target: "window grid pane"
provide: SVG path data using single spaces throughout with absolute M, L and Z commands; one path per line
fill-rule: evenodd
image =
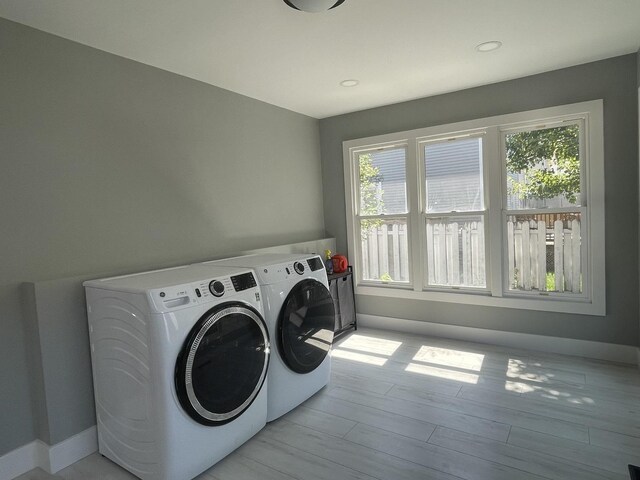
M 406 164 L 406 148 L 393 148 L 362 153 L 358 154 L 358 161 L 360 188 L 360 215 L 401 214 L 407 213 Z
M 483 193 L 482 138 L 465 138 L 465 139 L 426 144 L 424 148 L 424 160 L 425 166 L 427 199 L 426 212 L 478 211 L 484 209 Z
M 385 220 L 379 219 L 360 219 L 361 230 L 362 280 L 370 280 L 392 282 L 409 282 L 408 228 L 406 218 Z
M 431 286 L 448 286 L 486 288 L 486 272 L 484 216 L 454 216 L 456 217 L 426 218 L 427 275 L 427 284 Z
M 524 214 L 506 215 L 508 270 L 508 288 L 510 292 L 524 291 L 539 292 L 554 292 L 574 294 L 583 294 L 582 244 L 581 231 L 581 212 L 566 213 Z
M 581 164 L 580 159 L 580 125 L 575 125 L 529 130 L 505 135 L 505 143 L 507 178 L 507 210 L 550 208 L 575 207 L 580 205 Z

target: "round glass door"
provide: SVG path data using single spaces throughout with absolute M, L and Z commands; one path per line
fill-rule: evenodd
M 243 413 L 251 404 L 260 391 L 266 377 L 269 357 L 269 338 L 264 321 L 256 311 L 245 305 L 238 303 L 225 303 L 211 310 L 199 320 L 190 333 L 180 353 L 176 366 L 175 382 L 178 398 L 185 411 L 196 421 L 205 425 L 220 425 L 231 421 Z
M 335 313 L 333 301 L 329 291 L 321 282 L 311 279 L 307 279 L 296 284 L 287 297 L 282 308 L 278 324 L 278 345 L 281 356 L 287 366 L 297 373 L 309 373 L 318 367 L 329 353 L 333 340 L 335 321 Z

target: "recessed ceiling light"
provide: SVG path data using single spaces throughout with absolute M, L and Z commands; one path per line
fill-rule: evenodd
M 476 46 L 476 50 L 479 52 L 487 52 L 495 50 L 501 47 L 502 46 L 502 42 L 498 41 L 489 41 L 480 44 Z
M 358 85 L 359 83 L 359 81 L 355 79 L 348 79 L 340 82 L 340 85 L 344 87 L 353 87 Z

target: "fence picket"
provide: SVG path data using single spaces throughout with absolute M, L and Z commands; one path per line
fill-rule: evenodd
M 554 262 L 555 284 L 555 291 L 564 292 L 564 268 L 563 255 L 564 235 L 563 222 L 557 219 L 554 223 Z
M 426 226 L 427 234 L 427 267 L 428 272 L 427 274 L 428 284 L 433 285 L 435 282 L 435 278 L 434 274 L 435 268 L 435 261 L 434 252 L 435 248 L 434 229 L 433 223 L 428 221 Z
M 530 279 L 531 289 L 538 289 L 538 264 L 536 260 L 537 258 L 537 240 L 538 236 L 537 225 L 533 220 L 527 222 L 529 229 L 529 247 L 526 253 L 527 260 L 530 270 Z
M 546 291 L 546 275 L 547 271 L 546 264 L 546 225 L 544 221 L 537 221 L 538 243 L 537 259 L 538 269 L 538 280 L 539 278 L 538 289 L 541 291 Z
M 401 225 L 399 232 L 399 239 L 400 265 L 400 278 L 405 281 L 409 281 L 409 269 L 408 254 L 407 225 Z
M 456 285 L 460 285 L 460 237 L 459 224 L 455 222 L 451 224 L 450 233 L 451 231 L 451 256 L 452 260 L 451 262 L 452 266 L 450 274 L 451 284 Z
M 486 255 L 485 242 L 484 227 L 484 223 L 477 223 L 478 233 L 478 275 L 479 281 L 478 286 L 486 286 L 486 266 L 485 259 Z
M 564 246 L 563 250 L 564 270 L 564 281 L 565 291 L 573 291 L 572 264 L 572 238 L 570 229 L 564 229 L 563 234 Z
M 380 270 L 380 275 L 389 275 L 389 258 L 388 235 L 388 226 L 385 222 L 381 226 L 380 238 L 381 240 L 381 248 L 378 249 Z
M 471 279 L 471 244 L 469 226 L 468 224 L 464 224 L 462 230 L 462 241 L 463 249 L 462 253 L 463 261 L 463 280 L 465 285 L 470 285 Z
M 572 250 L 572 284 L 574 293 L 580 293 L 581 291 L 581 261 L 580 257 L 581 245 L 580 224 L 575 218 L 571 222 Z
M 438 268 L 436 271 L 436 280 L 439 285 L 447 285 L 447 231 L 446 227 L 442 222 L 438 226 Z
M 362 244 L 363 266 L 363 278 L 366 279 L 372 278 L 369 275 L 369 249 L 370 243 L 369 239 L 370 233 L 367 231 L 366 236 L 362 236 L 363 246 Z
M 392 262 L 393 268 L 390 273 L 392 280 L 400 280 L 401 278 L 400 272 L 399 247 L 399 239 L 398 224 L 394 223 L 392 226 L 391 234 L 392 238 L 391 240 L 392 248 Z
M 516 287 L 518 283 L 514 281 L 515 260 L 514 247 L 514 223 L 511 221 L 507 221 L 507 235 L 508 263 L 508 282 L 509 288 Z
M 450 225 L 444 223 L 440 225 L 445 234 L 445 250 L 446 252 L 444 265 L 445 275 L 445 284 L 450 285 L 453 281 L 452 275 L 453 269 L 453 241 L 451 229 L 451 225 Z
M 530 250 L 530 230 L 529 221 L 522 222 L 522 267 L 523 285 L 525 290 L 531 290 L 531 273 Z
M 471 242 L 471 259 L 472 281 L 472 285 L 476 285 L 480 284 L 479 271 L 479 260 L 478 256 L 479 248 L 479 237 L 478 233 L 477 222 L 471 222 L 470 228 Z
M 369 254 L 370 262 L 370 278 L 375 279 L 379 279 L 378 258 L 378 228 L 372 228 L 370 232 L 369 239 L 370 250 Z
M 517 288 L 524 288 L 523 273 L 523 254 L 522 237 L 523 239 L 522 230 L 522 225 L 519 221 L 514 226 L 514 243 L 515 265 L 514 274 L 515 272 L 515 283 L 517 286 Z

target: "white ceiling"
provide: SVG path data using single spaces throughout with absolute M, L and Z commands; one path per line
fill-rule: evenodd
M 637 51 L 640 46 L 640 0 L 348 0 L 340 7 L 325 13 L 312 14 L 295 11 L 278 0 L 0 0 L 0 16 L 121 56 L 148 64 L 317 118 L 324 117 L 505 80 Z M 490 40 L 501 40 L 503 48 L 489 53 L 476 53 L 475 45 Z M 344 79 L 360 79 L 358 87 L 346 88 L 338 85 Z

